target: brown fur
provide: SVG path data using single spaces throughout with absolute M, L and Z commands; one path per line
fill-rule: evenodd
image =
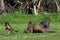
M 41 31 L 45 33 L 46 32 L 44 27 L 42 26 L 44 25 L 38 24 L 34 24 L 31 22 L 29 22 L 27 30 L 24 31 L 27 33 L 34 33 L 36 31 Z

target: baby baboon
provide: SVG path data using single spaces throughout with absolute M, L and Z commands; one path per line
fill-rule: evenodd
M 39 26 L 39 24 L 35 24 L 31 22 L 29 22 L 27 30 L 25 30 L 26 33 L 30 33 L 41 32 L 45 32 L 45 31 L 44 27 L 40 24 Z
M 51 31 L 49 29 L 49 24 L 50 24 L 48 20 L 45 20 L 39 23 L 44 27 L 46 32 L 47 32 Z
M 18 32 L 18 31 L 13 30 L 13 29 L 9 23 L 10 22 L 5 22 L 5 26 L 7 31 L 8 31 L 8 34 L 13 33 L 15 32 L 13 31 Z

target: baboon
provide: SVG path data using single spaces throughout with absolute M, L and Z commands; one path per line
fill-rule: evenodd
M 41 22 L 39 23 L 44 27 L 46 32 L 47 32 L 51 31 L 49 29 L 50 24 L 49 26 L 50 22 L 48 20 L 44 20 Z
M 25 33 L 31 33 L 40 32 L 44 32 L 45 33 L 46 32 L 43 26 L 44 25 L 39 24 L 35 24 L 30 21 L 28 24 L 28 27 L 26 31 L 25 29 Z
M 10 22 L 5 22 L 5 27 L 8 32 L 8 34 L 12 33 L 16 34 L 14 33 L 19 31 L 14 30 L 13 29 L 9 23 Z

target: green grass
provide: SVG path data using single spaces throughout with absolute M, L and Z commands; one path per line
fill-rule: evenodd
M 0 40 L 60 40 L 60 14 L 53 13 L 52 15 L 52 13 L 44 14 L 38 14 L 37 16 L 33 15 L 23 14 L 19 12 L 13 12 L 15 13 L 11 13 L 7 14 L 8 13 L 1 15 L 0 16 Z M 25 30 L 27 26 L 29 21 L 33 21 L 34 23 L 38 23 L 45 19 L 45 18 L 49 20 L 50 22 L 50 29 L 56 32 L 54 33 L 36 33 L 32 34 L 34 33 L 30 34 L 22 33 L 24 32 L 24 28 Z M 7 31 L 5 29 L 5 25 L 3 24 L 7 21 L 11 22 L 10 23 L 13 28 L 14 29 L 20 31 L 16 33 L 15 34 L 7 35 Z

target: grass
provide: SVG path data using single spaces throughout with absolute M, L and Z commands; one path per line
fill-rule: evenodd
M 38 14 L 38 16 L 33 15 L 23 14 L 19 12 L 13 12 L 15 13 L 11 13 L 7 14 L 8 13 L 1 15 L 0 16 L 0 40 L 60 40 L 60 17 L 59 19 L 60 15 L 60 14 L 53 13 L 52 15 L 52 13 L 44 14 Z M 30 34 L 27 34 L 23 33 L 27 26 L 29 21 L 33 21 L 34 23 L 38 23 L 42 21 L 43 20 L 45 19 L 48 19 L 50 22 L 50 29 L 56 32 L 54 33 L 36 33 L 32 34 L 34 33 Z M 14 29 L 20 31 L 16 33 L 15 34 L 7 35 L 7 31 L 5 29 L 5 25 L 3 24 L 7 21 L 9 21 L 11 25 L 13 28 Z

